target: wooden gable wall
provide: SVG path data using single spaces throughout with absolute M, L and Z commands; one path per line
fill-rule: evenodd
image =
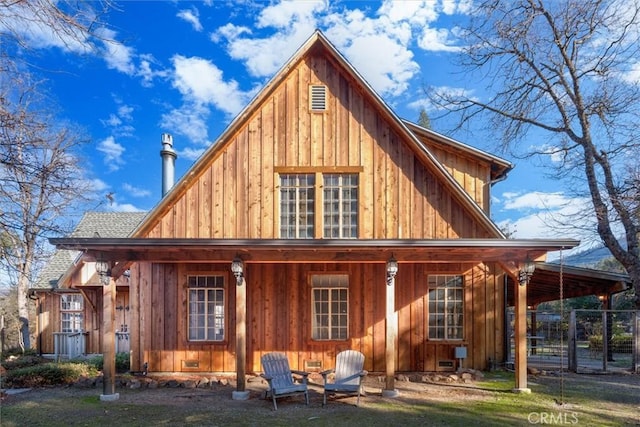
M 477 224 L 460 203 L 450 194 L 450 190 L 427 168 L 408 142 L 404 141 L 385 113 L 377 109 L 369 97 L 368 92 L 326 56 L 312 50 L 285 74 L 227 140 L 218 142 L 208 167 L 187 186 L 168 210 L 159 214 L 158 222 L 146 236 L 150 237 L 199 238 L 279 238 L 278 199 L 278 173 L 319 171 L 358 172 L 360 176 L 359 238 L 479 238 L 492 237 L 487 230 Z M 487 201 L 485 171 L 469 165 L 450 169 L 467 191 L 483 206 Z M 325 84 L 328 90 L 328 109 L 324 112 L 309 112 L 309 87 L 313 84 Z
M 440 162 L 461 186 L 488 215 L 490 211 L 491 164 L 463 153 L 450 147 L 447 147 L 442 144 L 436 144 L 426 138 L 422 137 L 421 140 L 430 150 Z

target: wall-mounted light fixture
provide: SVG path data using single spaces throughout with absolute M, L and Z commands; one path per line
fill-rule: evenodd
M 231 265 L 231 270 L 234 275 L 236 279 L 236 283 L 238 286 L 242 284 L 244 275 L 244 266 L 243 261 L 239 257 L 235 257 L 232 262 Z
M 535 264 L 527 257 L 527 258 L 522 265 L 518 273 L 518 278 L 520 286 L 524 286 L 528 284 L 534 272 L 535 268 Z
M 100 278 L 100 283 L 104 285 L 108 285 L 110 281 L 110 265 L 108 261 L 106 261 L 102 258 L 102 254 L 100 254 L 95 263 L 95 268 Z
M 387 279 L 387 285 L 392 285 L 394 281 L 394 279 L 398 271 L 398 263 L 396 259 L 392 255 L 390 259 L 388 260 L 386 265 Z

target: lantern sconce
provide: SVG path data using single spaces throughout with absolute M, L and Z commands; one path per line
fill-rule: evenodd
M 394 283 L 394 279 L 398 271 L 398 263 L 396 259 L 392 255 L 390 259 L 388 260 L 386 265 L 387 279 L 387 285 L 390 286 Z
M 244 276 L 244 265 L 242 259 L 236 256 L 233 260 L 231 264 L 231 270 L 236 279 L 236 283 L 239 287 L 242 284 Z
M 527 257 L 527 258 L 522 265 L 518 273 L 518 278 L 520 286 L 524 286 L 528 284 L 534 272 L 535 268 L 535 264 Z
M 100 283 L 104 285 L 108 285 L 110 281 L 110 266 L 108 261 L 105 261 L 102 257 L 101 253 L 100 256 L 96 259 L 95 266 L 96 271 L 100 278 Z

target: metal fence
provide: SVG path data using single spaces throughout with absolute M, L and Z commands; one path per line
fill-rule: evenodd
M 527 314 L 527 352 L 528 366 L 540 369 L 567 369 L 574 372 L 604 372 L 623 371 L 640 373 L 640 312 L 629 310 L 574 310 L 562 313 L 530 311 Z M 509 347 L 508 362 L 512 364 L 514 352 L 513 329 L 514 321 L 513 313 L 511 309 L 508 314 L 511 341 Z

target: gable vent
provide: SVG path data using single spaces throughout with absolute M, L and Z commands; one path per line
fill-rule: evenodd
M 310 107 L 311 111 L 326 111 L 326 86 L 322 85 L 310 85 Z

